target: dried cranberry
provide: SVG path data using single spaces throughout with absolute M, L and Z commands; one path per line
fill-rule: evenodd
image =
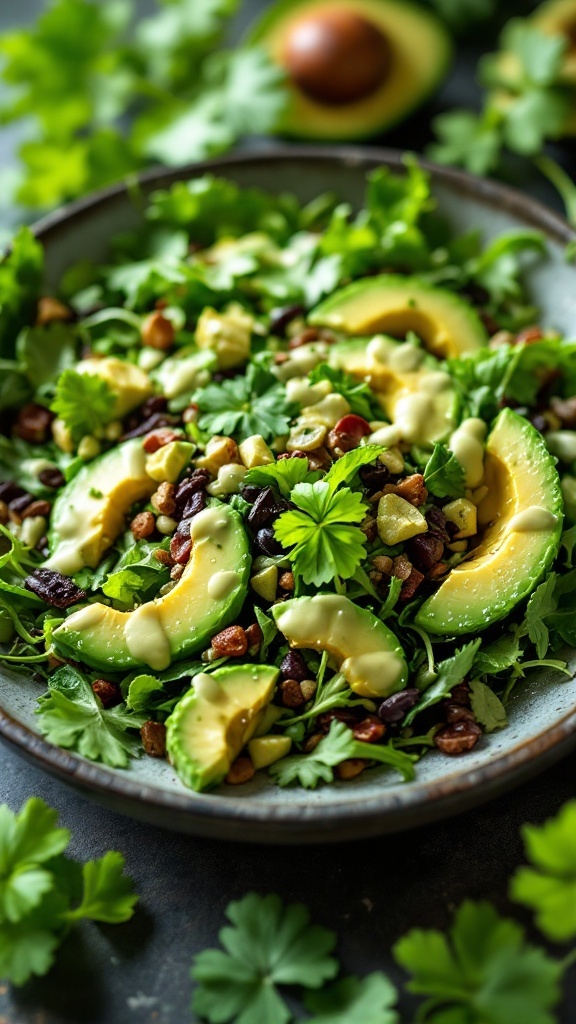
M 429 533 L 416 536 L 409 541 L 407 547 L 409 556 L 412 562 L 416 564 L 422 571 L 427 572 L 442 559 L 444 548 L 444 544 L 441 539 Z
M 393 724 L 401 721 L 404 717 L 417 703 L 421 692 L 416 688 L 408 688 L 397 693 L 386 699 L 380 706 L 378 712 L 381 721 L 387 724 Z
M 241 487 L 241 494 L 245 501 L 253 505 L 261 491 L 261 488 L 255 485 L 246 484 Z
M 425 518 L 428 524 L 429 533 L 446 543 L 450 542 L 450 536 L 446 528 L 446 518 L 440 507 L 432 506 L 426 514 Z
M 371 429 L 370 425 L 364 418 L 354 414 L 348 414 L 340 419 L 335 426 L 330 432 L 328 439 L 328 447 L 332 448 L 337 447 L 342 451 L 347 452 L 358 447 L 362 438 L 371 433 Z
M 9 505 L 14 500 L 27 494 L 27 492 L 13 481 L 0 482 L 0 499 Z
M 383 488 L 385 484 L 389 482 L 390 474 L 386 466 L 381 463 L 374 465 L 367 465 L 362 467 L 359 471 L 360 478 L 364 486 L 369 490 L 377 491 Z
M 257 530 L 263 526 L 270 520 L 275 503 L 274 495 L 270 487 L 266 487 L 260 490 L 255 499 L 252 507 L 246 518 L 247 523 L 253 530 Z
M 22 513 L 34 500 L 33 496 L 31 494 L 24 492 L 24 493 L 8 502 L 10 510 L 18 514 Z
M 275 538 L 273 529 L 269 527 L 264 527 L 258 531 L 256 538 L 256 542 L 259 548 L 268 556 L 273 557 L 282 553 L 283 549 L 281 544 Z
M 42 568 L 37 568 L 24 581 L 25 587 L 34 593 L 48 604 L 61 609 L 65 609 L 83 599 L 87 597 L 86 593 L 82 590 L 69 578 L 53 570 Z
M 176 518 L 182 518 L 185 510 L 191 498 L 199 492 L 202 492 L 206 486 L 210 478 L 209 472 L 204 469 L 195 469 L 191 475 L 183 480 L 179 485 L 176 492 L 176 507 L 175 514 Z
M 180 521 L 176 531 L 171 538 L 170 545 L 170 555 L 175 563 L 184 565 L 188 562 L 192 548 L 192 541 L 190 535 L 190 530 L 191 524 L 190 519 Z
M 304 658 L 299 651 L 294 650 L 288 652 L 282 661 L 280 667 L 280 672 L 283 678 L 293 679 L 300 683 L 304 680 L 310 678 L 310 671 L 307 666 Z
M 116 706 L 122 702 L 122 696 L 119 685 L 103 679 L 97 679 L 92 684 L 92 689 L 94 693 L 99 699 L 105 709 Z
M 143 419 L 146 419 L 156 413 L 162 413 L 167 409 L 168 403 L 166 398 L 162 395 L 154 395 L 146 400 L 141 407 L 140 412 Z
M 132 429 L 121 436 L 120 441 L 124 441 L 143 436 L 156 429 L 168 426 L 173 426 L 179 423 L 179 418 L 164 412 L 159 412 L 153 414 L 145 420 L 137 425 Z
M 183 512 L 182 522 L 188 521 L 191 519 L 204 509 L 206 505 L 206 496 L 204 491 L 198 491 L 192 495 L 187 502 Z M 188 535 L 190 529 L 188 525 Z

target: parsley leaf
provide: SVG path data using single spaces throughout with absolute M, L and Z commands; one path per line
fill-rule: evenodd
M 304 1000 L 306 1008 L 314 1015 L 307 1024 L 397 1024 L 399 1017 L 393 1008 L 397 999 L 397 991 L 383 972 L 375 972 L 363 978 L 349 977 L 341 979 L 321 992 L 308 994 Z
M 287 400 L 285 387 L 263 366 L 253 362 L 248 366 L 246 374 L 217 384 L 210 384 L 196 393 L 194 399 L 200 410 L 199 427 L 212 433 L 233 436 L 240 440 L 257 433 L 269 440 L 276 436 L 288 433 L 290 420 L 294 410 Z
M 554 941 L 563 942 L 576 936 L 576 800 L 565 805 L 557 815 L 540 826 L 525 825 L 522 830 L 527 858 L 533 866 L 519 868 L 511 880 L 510 894 L 512 899 L 529 907 L 536 913 L 536 924 L 546 937 Z
M 251 892 L 241 900 L 230 904 L 225 912 L 233 927 L 223 927 L 218 936 L 224 949 L 206 949 L 196 956 L 191 973 L 197 987 L 193 997 L 193 1010 L 212 1024 L 220 1024 L 233 1020 L 238 1024 L 287 1024 L 292 1016 L 276 986 L 298 984 L 312 988 L 318 988 L 338 973 L 338 963 L 330 954 L 335 945 L 335 934 L 323 928 L 311 925 L 308 912 L 302 904 L 283 905 L 279 897 L 271 894 L 263 897 Z
M 463 467 L 457 458 L 445 445 L 436 444 L 424 470 L 424 476 L 425 484 L 429 492 L 440 498 L 448 497 L 457 498 L 465 495 L 465 475 Z
M 83 887 L 83 895 L 79 906 L 70 911 L 67 916 L 70 921 L 86 918 L 91 920 L 113 924 L 127 921 L 132 917 L 135 904 L 138 898 L 133 892 L 131 880 L 124 874 L 125 862 L 124 858 L 119 852 L 109 851 L 100 859 L 88 862 L 82 867 Z
M 96 375 L 79 373 L 72 369 L 66 369 L 58 380 L 55 397 L 50 407 L 64 422 L 70 430 L 75 441 L 79 441 L 85 434 L 92 434 L 112 419 L 116 396 L 105 380 Z
M 507 724 L 507 718 L 505 709 L 500 699 L 488 685 L 478 680 L 473 680 L 470 684 L 470 697 L 472 709 L 478 723 L 484 727 L 485 731 L 489 733 L 499 728 L 504 728 Z
M 37 798 L 32 798 L 27 802 L 19 816 L 15 816 L 6 805 L 0 806 L 0 923 L 7 920 L 15 924 L 41 902 L 42 898 L 53 885 L 49 871 L 38 867 L 64 851 L 70 840 L 69 831 L 55 827 L 58 815 Z
M 426 1020 L 433 1024 L 441 1024 L 448 1020 L 479 1024 L 554 1024 L 552 1009 L 558 1001 L 561 965 L 547 957 L 545 952 L 526 943 L 522 927 L 500 916 L 489 903 L 464 902 L 457 911 L 448 936 L 438 931 L 412 930 L 396 944 L 393 951 L 397 962 L 412 975 L 407 987 L 411 992 L 426 996 Z
M 270 766 L 270 774 L 276 783 L 283 787 L 295 782 L 308 789 L 315 789 L 320 780 L 328 783 L 333 781 L 333 767 L 350 758 L 363 758 L 385 764 L 396 769 L 407 782 L 414 777 L 414 769 L 412 760 L 408 755 L 389 746 L 382 746 L 355 740 L 352 732 L 344 723 L 333 720 L 329 732 L 310 753 L 286 757 Z
M 274 483 L 284 498 L 289 498 L 291 490 L 298 484 L 310 477 L 307 458 L 285 458 L 266 465 L 250 469 L 244 478 L 246 483 L 262 487 L 267 487 Z
M 130 734 L 132 730 L 138 730 L 144 723 L 146 717 L 132 714 L 123 705 L 105 710 L 94 694 L 87 678 L 75 668 L 67 665 L 60 668 L 51 675 L 49 697 L 43 698 L 37 711 L 40 731 L 52 742 L 66 749 L 73 749 L 89 759 L 100 761 L 112 767 L 126 767 L 131 756 L 137 756 L 140 747 L 139 740 Z
M 435 665 L 435 678 L 431 685 L 425 690 L 417 705 L 407 714 L 404 720 L 404 725 L 410 725 L 416 716 L 426 708 L 438 703 L 450 694 L 453 688 L 461 682 L 469 672 L 474 662 L 475 657 L 482 640 L 478 638 L 455 652 L 453 656 Z
M 365 555 L 366 538 L 360 527 L 349 524 L 361 523 L 365 516 L 366 506 L 361 495 L 345 488 L 339 491 L 332 491 L 327 475 L 326 479 L 312 484 L 304 483 L 297 484 L 291 491 L 291 500 L 299 510 L 284 512 L 274 523 L 274 535 L 284 548 L 289 548 L 288 556 L 293 563 L 295 572 L 307 583 L 313 583 L 318 586 L 337 577 L 350 579 Z
M 374 461 L 384 450 L 382 446 L 373 444 L 368 444 L 347 453 L 333 464 L 324 478 L 324 482 L 328 484 L 332 492 L 341 484 L 349 484 L 360 468 Z
M 433 121 L 433 126 L 439 141 L 431 145 L 428 150 L 430 158 L 441 164 L 462 166 L 471 173 L 484 176 L 498 166 L 502 144 L 501 123 L 501 116 L 488 110 L 481 114 L 465 110 L 455 110 L 437 116 Z

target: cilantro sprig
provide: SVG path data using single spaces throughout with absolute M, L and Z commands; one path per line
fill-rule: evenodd
M 251 362 L 244 375 L 216 384 L 209 384 L 195 394 L 194 399 L 200 410 L 199 427 L 211 433 L 230 435 L 241 441 L 252 434 L 261 434 L 266 441 L 288 432 L 290 420 L 296 411 L 287 400 L 285 387 L 261 364 Z
M 133 893 L 131 880 L 124 874 L 125 859 L 117 852 L 109 852 L 99 859 L 81 865 L 64 855 L 71 838 L 68 830 L 57 826 L 58 814 L 38 798 L 31 798 L 16 815 L 6 805 L 0 806 L 0 978 L 21 986 L 33 975 L 45 975 L 53 964 L 57 949 L 73 925 L 83 919 L 111 923 L 125 922 L 132 917 L 138 897 Z
M 73 439 L 78 442 L 84 435 L 93 434 L 108 423 L 112 419 L 116 396 L 106 381 L 99 376 L 80 373 L 72 369 L 66 369 L 59 377 L 54 398 L 50 407 L 64 422 L 71 432 Z

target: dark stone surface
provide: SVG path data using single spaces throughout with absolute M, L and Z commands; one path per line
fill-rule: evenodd
M 81 859 L 92 858 L 113 847 L 123 852 L 142 899 L 133 923 L 117 928 L 86 925 L 68 940 L 52 974 L 15 992 L 0 987 L 0 1024 L 183 1024 L 191 1018 L 189 969 L 192 955 L 216 940 L 226 903 L 250 890 L 279 892 L 285 899 L 306 901 L 316 921 L 338 930 L 344 968 L 362 974 L 382 967 L 398 978 L 389 953 L 391 944 L 411 926 L 445 927 L 454 908 L 466 897 L 491 899 L 503 910 L 511 909 L 505 900 L 509 875 L 523 859 L 519 828 L 524 821 L 541 822 L 574 795 L 576 755 L 509 795 L 450 821 L 406 834 L 362 843 L 294 849 L 225 844 L 183 836 L 143 825 L 101 809 L 24 762 L 8 749 L 0 749 L 0 799 L 16 809 L 31 795 L 41 796 L 60 811 L 62 822 L 74 832 L 72 852 Z M 472 74 L 476 53 L 460 48 L 457 68 L 437 102 L 438 106 L 471 102 L 476 95 Z M 428 110 L 385 141 L 418 150 L 428 138 Z M 44 6 L 40 0 L 23 0 L 1 6 L 0 27 L 30 18 Z M 576 1018 L 576 984 L 572 973 L 558 1021 L 571 1024 Z M 3 130 L 0 166 L 6 166 L 18 134 Z M 516 183 L 536 192 L 537 182 L 523 178 Z M 264 6 L 263 0 L 250 0 L 246 12 Z M 405 1003 L 405 1019 L 411 1019 L 409 1003 Z

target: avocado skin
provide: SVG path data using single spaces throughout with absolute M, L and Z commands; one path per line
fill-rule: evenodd
M 242 666 L 226 666 L 213 672 L 210 677 L 222 689 L 223 697 L 214 703 L 198 693 L 194 687 L 183 697 L 167 720 L 167 749 L 169 758 L 183 784 L 197 792 L 219 785 L 224 779 L 232 763 L 256 730 L 266 706 L 272 698 L 280 670 L 270 666 L 249 664 Z M 211 750 L 208 758 L 199 756 L 190 748 L 191 738 L 194 743 L 194 725 L 199 726 L 199 746 L 204 742 L 207 733 L 222 740 L 222 748 Z
M 518 481 L 520 504 L 508 513 L 510 517 L 528 506 L 539 505 L 557 517 L 557 523 L 551 530 L 512 534 L 514 549 L 510 554 L 507 578 L 504 572 L 496 576 L 498 552 L 505 552 L 507 536 L 502 544 L 491 544 L 486 539 L 493 528 L 488 526 L 481 545 L 491 548 L 495 555 L 485 568 L 484 577 L 473 579 L 474 558 L 460 564 L 431 597 L 424 601 L 417 613 L 415 623 L 429 633 L 447 636 L 456 636 L 480 632 L 508 615 L 517 604 L 527 597 L 548 572 L 558 552 L 563 522 L 563 499 L 555 461 L 548 451 L 543 437 L 528 421 L 510 409 L 504 409 L 497 418 L 486 444 L 487 452 L 492 452 L 496 461 L 504 464 L 510 476 Z M 528 479 L 534 466 L 535 488 L 531 494 Z
M 453 54 L 452 40 L 443 23 L 430 11 L 413 3 L 396 0 L 349 0 L 351 12 L 373 22 L 386 35 L 392 33 L 402 44 L 402 53 L 393 60 L 394 73 L 374 94 L 366 99 L 336 106 L 311 100 L 294 84 L 291 89 L 292 100 L 282 118 L 278 133 L 289 137 L 329 141 L 364 139 L 386 131 L 405 119 L 435 91 L 449 70 Z M 309 9 L 317 8 L 317 3 L 310 0 L 276 0 L 251 26 L 246 37 L 246 44 L 263 47 L 274 61 L 284 68 L 278 51 L 283 47 L 277 43 L 285 37 L 287 21 L 297 12 L 299 18 L 305 18 Z M 330 8 L 331 0 L 325 0 L 326 6 Z M 410 53 L 411 62 L 405 58 Z

